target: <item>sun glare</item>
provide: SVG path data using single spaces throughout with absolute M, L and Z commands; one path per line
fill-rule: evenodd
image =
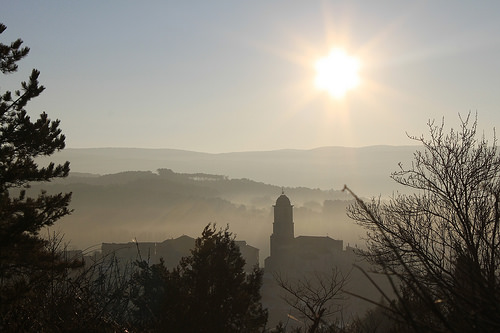
M 360 66 L 359 61 L 357 58 L 350 56 L 344 51 L 340 49 L 333 49 L 328 56 L 320 59 L 316 63 L 316 71 L 317 73 L 315 82 L 318 89 L 325 90 L 333 97 L 338 99 L 343 97 L 347 91 L 352 89 L 359 85 L 360 80 L 358 73 Z

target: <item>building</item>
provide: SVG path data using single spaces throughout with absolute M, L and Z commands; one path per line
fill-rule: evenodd
M 162 242 L 139 242 L 117 243 L 102 243 L 101 250 L 103 256 L 113 256 L 119 259 L 119 261 L 125 263 L 137 260 L 145 260 L 153 264 L 159 263 L 162 258 L 166 267 L 170 269 L 177 266 L 181 258 L 190 255 L 192 250 L 195 246 L 195 238 L 184 235 L 174 239 L 169 239 Z M 249 245 L 244 241 L 234 241 L 240 250 L 242 256 L 246 262 L 244 271 L 251 272 L 254 266 L 259 264 L 259 249 Z
M 336 269 L 349 279 L 346 289 L 351 292 L 376 301 L 380 300 L 380 294 L 377 290 L 366 278 L 360 269 L 354 268 L 354 263 L 366 272 L 371 271 L 369 265 L 358 257 L 354 248 L 348 246 L 344 248 L 343 241 L 334 239 L 327 236 L 301 236 L 295 237 L 294 231 L 293 206 L 283 190 L 273 207 L 274 213 L 273 232 L 270 238 L 270 256 L 265 259 L 263 289 L 262 287 L 263 304 L 269 311 L 269 327 L 273 327 L 280 322 L 285 323 L 292 318 L 300 318 L 300 314 L 282 299 L 287 293 L 276 284 L 276 276 L 278 275 L 290 281 L 304 280 L 313 277 L 322 276 L 326 278 Z M 349 318 L 362 314 L 373 305 L 359 298 L 351 297 L 342 304 L 342 317 Z M 380 285 L 388 284 L 385 281 L 375 278 Z M 288 323 L 292 325 L 298 323 Z
M 327 236 L 303 236 L 295 237 L 294 233 L 293 206 L 287 196 L 283 192 L 278 198 L 274 207 L 274 213 L 273 232 L 270 238 L 270 256 L 265 259 L 265 268 L 266 272 L 278 272 L 282 271 L 291 272 L 295 272 L 299 271 L 302 273 L 315 271 L 324 269 L 326 263 L 331 262 L 334 258 L 337 262 L 339 255 L 343 254 L 343 241 L 333 239 Z

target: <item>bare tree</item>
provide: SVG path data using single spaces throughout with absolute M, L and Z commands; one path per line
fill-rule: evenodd
M 429 121 L 430 139 L 411 137 L 423 145 L 423 149 L 414 152 L 414 161 L 409 169 L 400 165 L 400 170 L 392 174 L 392 178 L 398 183 L 414 190 L 413 195 L 395 194 L 387 203 L 375 198 L 366 203 L 345 187 L 356 198 L 356 203 L 348 208 L 348 215 L 368 229 L 366 257 L 389 277 L 397 296 L 397 302 L 390 308 L 409 330 L 431 332 L 500 332 L 500 159 L 495 139 L 490 143 L 483 137 L 477 139 L 477 119 L 471 122 L 470 113 L 465 119 L 461 118 L 461 127 L 458 131 L 444 132 L 444 122 L 438 126 Z
M 281 288 L 287 292 L 283 297 L 284 301 L 299 312 L 303 318 L 310 322 L 308 332 L 313 333 L 317 331 L 321 323 L 325 323 L 327 319 L 338 313 L 342 310 L 342 302 L 345 298 L 342 290 L 345 286 L 347 282 L 347 277 L 343 275 L 341 271 L 334 267 L 329 274 L 316 272 L 309 276 L 304 276 L 303 278 L 293 281 L 279 274 L 274 275 L 276 281 Z

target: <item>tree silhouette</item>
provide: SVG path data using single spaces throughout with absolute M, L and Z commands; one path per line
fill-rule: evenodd
M 257 268 L 250 274 L 245 273 L 244 268 L 245 263 L 231 233 L 226 229 L 217 230 L 215 225 L 209 225 L 204 228 L 202 235 L 196 241 L 190 256 L 184 257 L 176 268 L 170 271 L 165 268 L 163 262 L 150 266 L 143 262 L 139 263 L 140 271 L 136 274 L 133 301 L 136 308 L 135 319 L 141 329 L 157 332 L 261 332 L 267 323 L 267 311 L 263 309 L 260 300 L 260 291 L 263 271 Z
M 334 314 L 339 313 L 342 309 L 341 301 L 346 300 L 342 290 L 347 283 L 348 280 L 337 267 L 332 269 L 330 274 L 322 274 L 316 272 L 310 276 L 306 276 L 295 281 L 291 281 L 280 274 L 275 274 L 275 280 L 282 289 L 286 291 L 286 295 L 283 298 L 291 307 L 297 310 L 304 319 L 309 320 L 308 331 L 310 333 L 318 332 L 321 324 L 332 325 L 328 321 Z
M 423 144 L 423 149 L 415 152 L 411 167 L 406 169 L 401 166 L 400 171 L 393 173 L 392 177 L 396 182 L 414 190 L 414 194 L 396 194 L 387 202 L 376 199 L 366 203 L 354 194 L 357 203 L 349 208 L 348 214 L 368 229 L 368 250 L 363 254 L 387 274 L 392 282 L 398 298 L 391 308 L 393 314 L 403 322 L 409 330 L 425 332 L 500 332 L 500 157 L 495 140 L 490 143 L 484 137 L 477 139 L 477 119 L 471 122 L 470 115 L 461 120 L 461 127 L 459 131 L 444 132 L 444 122 L 439 127 L 429 122 L 430 138 L 413 138 Z
M 67 176 L 69 171 L 69 163 L 39 167 L 35 159 L 40 156 L 48 156 L 65 147 L 65 136 L 60 132 L 58 119 L 52 122 L 44 112 L 33 122 L 25 109 L 28 102 L 40 95 L 45 88 L 38 83 L 39 71 L 33 69 L 28 81 L 21 83 L 21 89 L 13 92 L 6 91 L 0 95 L 0 330 L 28 331 L 37 324 L 33 307 L 36 291 L 42 290 L 50 284 L 50 271 L 62 270 L 69 265 L 56 254 L 47 249 L 47 241 L 39 237 L 39 231 L 43 228 L 51 225 L 60 218 L 70 213 L 68 206 L 72 194 L 58 194 L 50 195 L 42 191 L 37 197 L 27 197 L 25 189 L 29 187 L 30 183 L 48 181 L 54 178 Z M 15 73 L 18 67 L 17 63 L 28 54 L 30 48 L 22 47 L 22 40 L 18 39 L 9 45 L 0 43 L 0 69 L 3 74 Z M 0 24 L 0 34 L 6 29 L 6 25 Z

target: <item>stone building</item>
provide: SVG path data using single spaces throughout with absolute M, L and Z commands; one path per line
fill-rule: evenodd
M 295 237 L 294 230 L 293 207 L 288 197 L 282 192 L 273 207 L 274 213 L 273 232 L 270 238 L 270 256 L 265 259 L 264 280 L 262 291 L 263 305 L 269 309 L 269 324 L 271 328 L 280 321 L 286 323 L 292 318 L 299 318 L 300 314 L 295 311 L 283 299 L 285 292 L 277 285 L 275 277 L 279 275 L 290 281 L 304 280 L 313 276 L 328 276 L 334 269 L 338 269 L 348 280 L 346 290 L 376 301 L 380 300 L 380 295 L 375 288 L 366 278 L 361 270 L 353 268 L 353 263 L 367 272 L 371 270 L 368 264 L 357 255 L 354 248 L 348 246 L 344 248 L 343 241 L 334 239 L 327 236 L 301 236 Z M 350 318 L 362 314 L 371 307 L 371 304 L 359 298 L 351 297 L 341 304 L 343 318 Z M 385 282 L 375 278 L 382 286 Z

